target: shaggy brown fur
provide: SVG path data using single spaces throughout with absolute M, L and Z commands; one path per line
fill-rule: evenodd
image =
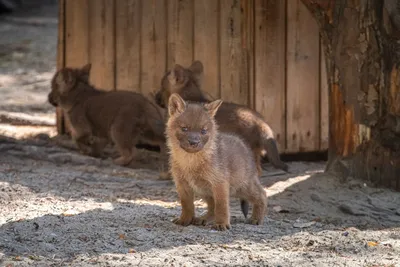
M 131 162 L 134 157 L 135 146 L 139 140 L 154 145 L 159 145 L 162 150 L 165 150 L 165 119 L 155 104 L 150 102 L 147 98 L 138 93 L 126 91 L 114 91 L 108 92 L 97 89 L 88 83 L 91 65 L 87 64 L 81 68 L 64 68 L 56 72 L 51 83 L 51 91 L 48 96 L 48 101 L 54 106 L 58 106 L 62 108 L 72 127 L 71 132 L 72 137 L 81 151 L 86 154 L 98 157 L 102 155 L 102 151 L 109 141 L 112 141 L 120 155 L 114 162 L 119 165 L 126 165 Z
M 285 163 L 281 161 L 273 131 L 258 112 L 247 107 L 233 103 L 224 102 L 218 110 L 215 118 L 219 126 L 220 131 L 230 133 L 234 133 L 243 138 L 250 146 L 254 154 L 260 176 L 262 171 L 261 164 L 261 158 L 267 155 L 269 161 L 277 168 L 288 171 L 288 167 Z M 161 82 L 161 89 L 155 95 L 156 103 L 162 107 L 167 107 L 169 96 L 174 93 L 178 93 L 184 100 L 203 102 L 210 102 L 205 96 L 201 90 L 201 83 L 203 72 L 203 64 L 199 61 L 194 61 L 189 68 L 185 68 L 178 64 L 171 70 L 166 73 Z
M 218 127 L 214 119 L 216 113 L 222 102 L 220 99 L 209 103 L 194 103 L 186 102 L 177 94 L 171 94 L 168 110 L 170 116 L 167 123 L 167 144 L 170 150 L 170 162 L 171 172 L 181 201 L 182 211 L 181 216 L 173 221 L 177 224 L 185 226 L 191 224 L 204 225 L 214 219 L 214 228 L 218 230 L 230 229 L 229 196 L 237 197 L 253 204 L 252 215 L 249 222 L 253 224 L 262 224 L 266 213 L 267 199 L 266 193 L 260 183 L 253 154 L 247 145 L 236 135 L 218 132 Z M 195 217 L 194 200 L 195 193 L 206 201 L 208 209 L 207 213 L 200 217 Z

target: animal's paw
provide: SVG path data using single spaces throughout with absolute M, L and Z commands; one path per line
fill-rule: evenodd
M 225 231 L 229 229 L 231 229 L 231 227 L 229 223 L 217 223 L 212 226 L 212 227 L 214 230 L 221 231 Z
M 79 149 L 80 153 L 86 156 L 92 156 L 92 153 L 90 149 Z
M 208 221 L 207 218 L 201 217 L 195 217 L 193 220 L 192 224 L 195 225 L 201 226 L 205 226 L 206 225 Z
M 172 222 L 178 225 L 184 226 L 188 226 L 188 225 L 192 224 L 193 218 L 187 217 L 180 217 L 173 219 Z
M 262 221 L 258 219 L 251 218 L 247 220 L 246 223 L 254 225 L 261 225 L 262 223 Z
M 78 147 L 79 152 L 84 155 L 87 156 L 91 156 L 92 151 L 91 148 L 81 143 L 77 142 L 76 143 Z
M 160 180 L 172 180 L 172 177 L 169 172 L 160 172 L 159 177 Z
M 132 158 L 119 157 L 119 158 L 114 159 L 114 163 L 117 165 L 124 166 L 129 164 L 132 160 Z
M 108 156 L 104 155 L 104 153 L 96 151 L 96 150 L 93 149 L 91 150 L 89 155 L 92 157 L 93 157 L 101 159 L 106 159 L 107 157 Z
M 102 153 L 98 155 L 96 155 L 96 157 L 104 160 L 108 158 L 108 156 Z

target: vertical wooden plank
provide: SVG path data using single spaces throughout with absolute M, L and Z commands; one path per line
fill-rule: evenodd
M 106 90 L 115 90 L 115 78 L 114 80 L 115 72 L 115 0 L 89 0 L 89 24 L 90 30 L 89 34 L 90 42 L 89 40 L 90 47 L 89 51 L 90 57 L 90 61 L 92 65 L 90 80 L 91 83 L 100 88 Z
M 204 66 L 204 75 L 202 85 L 202 89 L 209 94 L 215 99 L 220 96 L 219 85 L 219 30 L 218 28 L 219 24 L 219 0 L 209 1 L 201 0 L 199 1 L 194 1 L 194 8 L 195 12 L 194 23 L 194 59 L 202 62 Z
M 123 90 L 140 91 L 140 72 L 141 58 L 140 54 L 141 40 L 141 19 L 142 15 L 141 4 L 150 2 L 152 1 L 130 0 L 124 0 L 126 1 L 116 0 L 116 7 L 116 66 L 115 70 L 116 86 L 117 91 L 123 89 Z M 143 14 L 143 16 L 152 16 L 148 12 L 147 14 Z
M 320 137 L 320 150 L 324 150 L 328 149 L 329 145 L 329 91 L 326 65 L 325 54 L 323 50 L 323 44 L 320 40 L 320 132 L 321 130 Z
M 88 17 L 89 11 L 88 0 L 66 0 L 65 3 L 65 25 L 66 29 L 65 50 L 65 65 L 69 67 L 80 67 L 89 62 L 89 37 L 88 39 L 89 32 L 89 28 Z
M 167 52 L 167 9 L 166 0 L 147 0 L 142 2 L 143 6 L 142 13 L 142 28 L 141 32 L 142 36 L 141 51 L 141 92 L 146 95 L 147 94 L 154 91 L 160 87 L 161 80 L 166 70 Z
M 241 84 L 240 86 L 242 90 L 248 90 L 248 106 L 254 109 L 255 107 L 255 81 L 254 56 L 255 22 L 255 0 L 241 0 L 241 29 L 242 45 L 241 80 Z
M 58 3 L 58 27 L 57 60 L 57 70 L 58 70 L 64 67 L 65 63 L 65 0 L 59 0 Z M 60 108 L 56 108 L 56 123 L 57 133 L 61 135 L 65 133 L 65 128 L 62 109 Z
M 319 73 L 320 69 L 319 58 L 319 36 L 318 25 L 308 10 L 300 0 L 292 0 L 287 6 L 288 17 L 287 48 L 287 152 L 317 151 L 319 148 L 320 137 L 319 136 L 319 106 L 320 102 L 319 93 Z
M 255 7 L 256 7 L 255 20 L 256 25 L 255 36 L 255 92 L 256 98 L 255 102 L 256 110 L 262 114 L 275 133 L 275 137 L 280 147 L 280 152 L 285 149 L 286 136 L 285 131 L 285 91 L 286 51 L 285 47 L 286 37 L 286 1 L 278 0 L 256 0 Z
M 241 8 L 239 0 L 220 0 L 220 8 L 221 12 L 220 19 L 220 70 L 221 98 L 226 101 L 247 105 L 248 103 L 248 92 L 245 88 L 241 88 L 241 75 L 245 75 L 240 72 L 241 68 L 241 54 L 242 50 L 241 43 Z
M 184 66 L 189 66 L 193 61 L 193 41 L 194 37 L 193 33 L 194 19 L 194 0 L 168 0 L 168 68 L 170 68 L 176 64 L 180 64 Z
M 64 65 L 67 67 L 81 67 L 89 62 L 89 22 L 88 17 L 89 11 L 88 0 L 66 0 L 65 3 L 65 52 Z M 71 126 L 68 119 L 64 116 L 65 127 L 66 133 L 70 133 Z
M 65 0 L 59 0 L 58 3 L 58 25 L 57 54 L 57 68 L 58 70 L 64 67 L 65 63 Z

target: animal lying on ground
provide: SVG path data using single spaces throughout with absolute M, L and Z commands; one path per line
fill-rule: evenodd
M 53 77 L 51 83 L 51 91 L 48 96 L 48 100 L 53 106 L 62 108 L 66 118 L 70 123 L 71 127 L 71 135 L 81 152 L 96 157 L 102 157 L 102 152 L 105 146 L 111 141 L 115 146 L 119 154 L 118 158 L 114 159 L 115 164 L 122 165 L 127 165 L 134 159 L 135 153 L 135 146 L 139 140 L 154 145 L 160 146 L 161 152 L 165 154 L 165 118 L 156 105 L 141 94 L 129 91 L 109 91 L 99 90 L 89 83 L 91 64 L 87 64 L 81 68 L 63 68 L 57 71 Z
M 170 151 L 170 168 L 182 206 L 182 212 L 179 218 L 174 219 L 174 223 L 185 226 L 190 224 L 201 225 L 214 221 L 213 229 L 224 231 L 230 229 L 229 196 L 240 198 L 242 203 L 253 203 L 252 215 L 248 222 L 257 225 L 262 223 L 266 213 L 267 199 L 266 193 L 260 183 L 254 155 L 246 143 L 239 137 L 233 134 L 218 131 L 218 125 L 214 118 L 222 103 L 221 99 L 208 103 L 197 103 L 185 102 L 178 94 L 174 93 L 170 97 L 168 103 L 169 117 L 166 130 L 167 144 Z M 200 217 L 195 217 L 194 198 L 195 194 L 200 196 L 207 202 L 207 213 Z
M 262 171 L 261 158 L 266 156 L 273 166 L 288 172 L 288 165 L 281 161 L 273 131 L 265 121 L 262 115 L 254 110 L 242 105 L 227 102 L 223 102 L 216 114 L 215 119 L 221 132 L 230 133 L 235 133 L 248 143 L 252 150 L 255 158 L 259 175 L 261 175 Z M 178 64 L 165 74 L 161 82 L 161 89 L 155 95 L 155 102 L 162 107 L 167 108 L 170 94 L 177 93 L 186 101 L 210 102 L 201 90 L 201 83 L 203 72 L 203 64 L 199 61 L 194 61 L 189 68 L 185 68 Z

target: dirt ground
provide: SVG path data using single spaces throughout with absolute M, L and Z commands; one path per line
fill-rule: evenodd
M 200 227 L 195 226 L 181 227 L 170 222 L 181 210 L 173 182 L 158 179 L 159 153 L 141 149 L 139 160 L 133 168 L 117 167 L 110 159 L 102 160 L 80 155 L 69 141 L 56 137 L 54 109 L 46 102 L 50 79 L 55 69 L 57 25 L 57 6 L 47 5 L 37 9 L 33 8 L 0 18 L 0 266 L 283 266 L 400 266 L 400 194 L 386 189 L 372 187 L 364 182 L 351 179 L 344 183 L 332 175 L 323 173 L 325 162 L 290 162 L 291 173 L 285 175 L 269 166 L 261 179 L 269 197 L 268 215 L 263 225 L 255 226 L 245 224 L 236 198 L 231 200 L 232 230 L 225 232 L 212 231 L 210 226 Z M 197 212 L 204 212 L 204 202 L 196 200 Z

